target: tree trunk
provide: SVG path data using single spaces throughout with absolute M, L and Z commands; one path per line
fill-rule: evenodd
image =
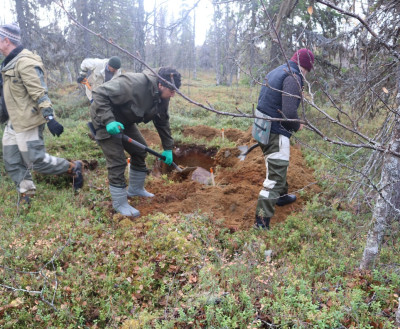
M 384 158 L 384 164 L 382 170 L 380 186 L 382 187 L 381 195 L 379 193 L 373 213 L 373 217 L 374 223 L 373 227 L 369 230 L 362 260 L 360 266 L 361 269 L 371 269 L 374 265 L 379 255 L 381 246 L 383 241 L 386 230 L 390 227 L 391 221 L 399 218 L 400 192 L 400 158 L 396 157 L 392 155 L 386 154 Z M 397 115 L 395 125 L 392 132 L 391 140 L 389 144 L 390 151 L 400 152 L 400 119 Z M 400 68 L 398 68 L 397 77 L 398 88 L 400 85 Z M 397 96 L 397 101 L 399 105 L 397 111 L 400 111 L 400 90 Z
M 144 0 L 138 0 L 138 7 L 136 19 L 136 23 L 134 25 L 134 53 L 138 52 L 142 60 L 144 61 L 146 60 L 145 47 L 145 19 Z M 141 72 L 143 69 L 143 65 L 139 62 L 135 60 L 134 67 L 135 72 Z
M 193 24 L 192 49 L 192 54 L 193 72 L 193 79 L 196 80 L 197 78 L 197 63 L 196 48 L 196 44 L 195 40 L 196 36 L 196 10 L 194 10 L 193 19 Z
M 28 11 L 29 7 L 24 0 L 15 0 L 15 2 L 17 17 L 18 24 L 20 28 L 21 34 L 21 41 L 24 46 L 29 49 L 31 44 L 30 41 L 28 28 L 27 15 L 26 11 Z
M 231 31 L 230 8 L 228 4 L 226 4 L 225 7 L 224 31 L 224 48 L 223 46 L 224 52 L 223 56 L 224 60 L 222 62 L 222 84 L 225 85 L 230 86 L 231 84 L 229 80 L 230 80 L 230 76 L 229 75 L 231 70 L 230 59 L 230 47 L 231 37 L 230 33 Z
M 251 3 L 251 13 L 250 30 L 249 59 L 249 70 L 253 75 L 253 67 L 255 66 L 256 48 L 255 42 L 256 32 L 255 34 L 257 23 L 257 14 L 258 6 L 256 1 L 252 0 Z M 251 86 L 254 86 L 255 83 L 253 79 L 252 79 L 250 83 Z
M 219 19 L 221 15 L 220 10 L 218 5 L 214 5 L 214 21 L 215 27 L 214 36 L 215 56 L 215 60 L 216 80 L 216 85 L 220 85 L 221 83 L 221 62 L 220 58 L 221 48 L 220 39 L 221 39 L 220 35 L 220 31 L 219 24 L 220 24 Z
M 89 17 L 88 2 L 85 0 L 83 1 L 82 2 L 82 25 L 87 28 L 89 27 L 89 23 L 88 19 Z M 85 57 L 89 57 L 91 52 L 91 48 L 90 35 L 88 31 L 85 30 L 83 31 L 84 35 L 84 47 Z
M 280 7 L 279 11 L 277 15 L 275 27 L 277 33 L 279 37 L 281 36 L 281 32 L 282 24 L 284 19 L 290 16 L 291 13 L 296 5 L 298 1 L 299 0 L 288 0 L 286 1 L 282 1 Z M 273 68 L 274 67 L 280 64 L 279 58 L 280 52 L 280 48 L 277 43 L 271 46 L 270 55 L 270 64 Z M 276 36 L 274 32 L 272 32 L 272 39 L 276 39 Z M 282 44 L 285 49 L 285 43 L 281 40 Z M 273 16 L 272 14 L 271 17 Z

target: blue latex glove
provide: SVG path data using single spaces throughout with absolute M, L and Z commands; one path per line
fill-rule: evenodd
M 166 158 L 167 159 L 163 160 L 167 165 L 171 165 L 173 161 L 173 157 L 172 150 L 166 150 L 162 152 L 162 155 L 166 157 Z
M 114 122 L 111 122 L 106 125 L 106 129 L 107 131 L 110 135 L 114 135 L 118 134 L 124 129 L 124 125 L 121 123 L 116 121 L 112 121 Z

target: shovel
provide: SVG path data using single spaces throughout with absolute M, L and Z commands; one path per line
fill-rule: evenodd
M 160 158 L 161 159 L 165 161 L 166 157 L 155 151 L 142 144 L 123 134 L 121 134 L 122 140 L 123 140 L 129 143 L 133 144 L 149 153 Z M 185 173 L 190 172 L 196 169 L 196 167 L 194 167 L 180 168 L 176 163 L 172 162 L 172 166 L 180 173 Z
M 238 147 L 238 148 L 241 152 L 241 153 L 238 157 L 240 161 L 244 161 L 247 155 L 260 144 L 256 143 L 249 148 L 248 146 L 244 145 Z

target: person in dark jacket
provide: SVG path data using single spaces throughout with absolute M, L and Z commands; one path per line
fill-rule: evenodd
M 148 197 L 155 196 L 145 190 L 144 183 L 148 171 L 145 164 L 146 152 L 142 149 L 119 138 L 121 132 L 142 144 L 147 145 L 136 124 L 142 122 L 147 123 L 152 120 L 161 140 L 164 149 L 162 153 L 166 158 L 165 162 L 169 165 L 173 162 L 172 150 L 174 143 L 170 131 L 168 110 L 170 98 L 175 95 L 175 90 L 149 70 L 142 73 L 129 73 L 123 74 L 101 85 L 93 91 L 93 102 L 91 106 L 91 119 L 96 132 L 96 138 L 105 156 L 108 170 L 109 187 L 112 199 L 112 203 L 115 210 L 123 215 L 135 217 L 141 215 L 138 210 L 129 205 L 127 197 L 137 196 Z M 158 69 L 158 75 L 179 89 L 181 82 L 181 75 L 175 69 L 165 67 Z M 124 173 L 127 164 L 124 151 L 130 154 L 129 186 L 127 191 Z
M 288 193 L 288 186 L 286 178 L 290 154 L 290 138 L 293 132 L 297 132 L 303 128 L 303 125 L 298 122 L 272 121 L 260 120 L 270 124 L 265 135 L 267 138 L 263 140 L 255 137 L 258 141 L 263 152 L 266 163 L 266 178 L 263 183 L 263 187 L 259 194 L 256 210 L 256 218 L 255 225 L 260 228 L 269 229 L 270 219 L 273 216 L 275 204 L 279 206 L 283 206 L 296 201 L 296 196 Z M 297 111 L 302 97 L 303 78 L 313 68 L 314 60 L 314 54 L 309 50 L 304 48 L 295 52 L 288 64 L 284 64 L 276 68 L 267 74 L 263 85 L 260 92 L 256 114 L 257 117 L 261 117 L 266 119 L 271 118 L 298 119 L 298 115 Z M 256 119 L 254 126 L 260 127 L 257 123 Z

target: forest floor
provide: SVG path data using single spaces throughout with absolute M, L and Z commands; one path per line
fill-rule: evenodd
M 0 328 L 121 328 L 125 329 L 270 328 L 394 328 L 400 288 L 398 224 L 394 223 L 392 234 L 386 236 L 379 261 L 374 270 L 362 272 L 358 270 L 371 220 L 371 208 L 363 201 L 362 190 L 358 199 L 348 201 L 349 176 L 336 162 L 354 161 L 353 149 L 339 148 L 320 139 L 306 129 L 291 137 L 291 155 L 288 173 L 289 193 L 295 193 L 298 199 L 295 203 L 277 208 L 269 230 L 253 229 L 257 198 L 265 177 L 265 162 L 260 149 L 256 148 L 240 162 L 238 146 L 254 144 L 250 130 L 251 120 L 218 115 L 191 105 L 180 97 L 174 97 L 170 105 L 170 124 L 175 143 L 174 160 L 180 167 L 201 167 L 207 175 L 212 167 L 215 183 L 193 181 L 194 171 L 186 174 L 179 173 L 150 155 L 145 159 L 150 172 L 146 179 L 146 189 L 155 194 L 154 198 L 131 197 L 128 201 L 142 213 L 138 218 L 122 217 L 113 210 L 108 187 L 106 163 L 100 147 L 88 137 L 88 103 L 82 90 L 74 84 L 50 93 L 58 117 L 66 131 L 56 139 L 46 130 L 44 134 L 48 153 L 60 157 L 86 160 L 85 185 L 78 194 L 73 191 L 70 177 L 34 174 L 37 192 L 30 206 L 18 206 L 18 193 L 0 161 L 0 288 Z M 204 72 L 195 79 L 183 82 L 182 91 L 204 104 L 210 102 L 217 110 L 230 111 L 238 107 L 249 114 L 260 88 L 239 83 L 230 87 L 215 85 L 211 74 Z M 150 147 L 160 152 L 161 145 L 157 132 L 151 125 L 140 124 L 139 128 Z M 327 122 L 325 129 L 337 134 Z

